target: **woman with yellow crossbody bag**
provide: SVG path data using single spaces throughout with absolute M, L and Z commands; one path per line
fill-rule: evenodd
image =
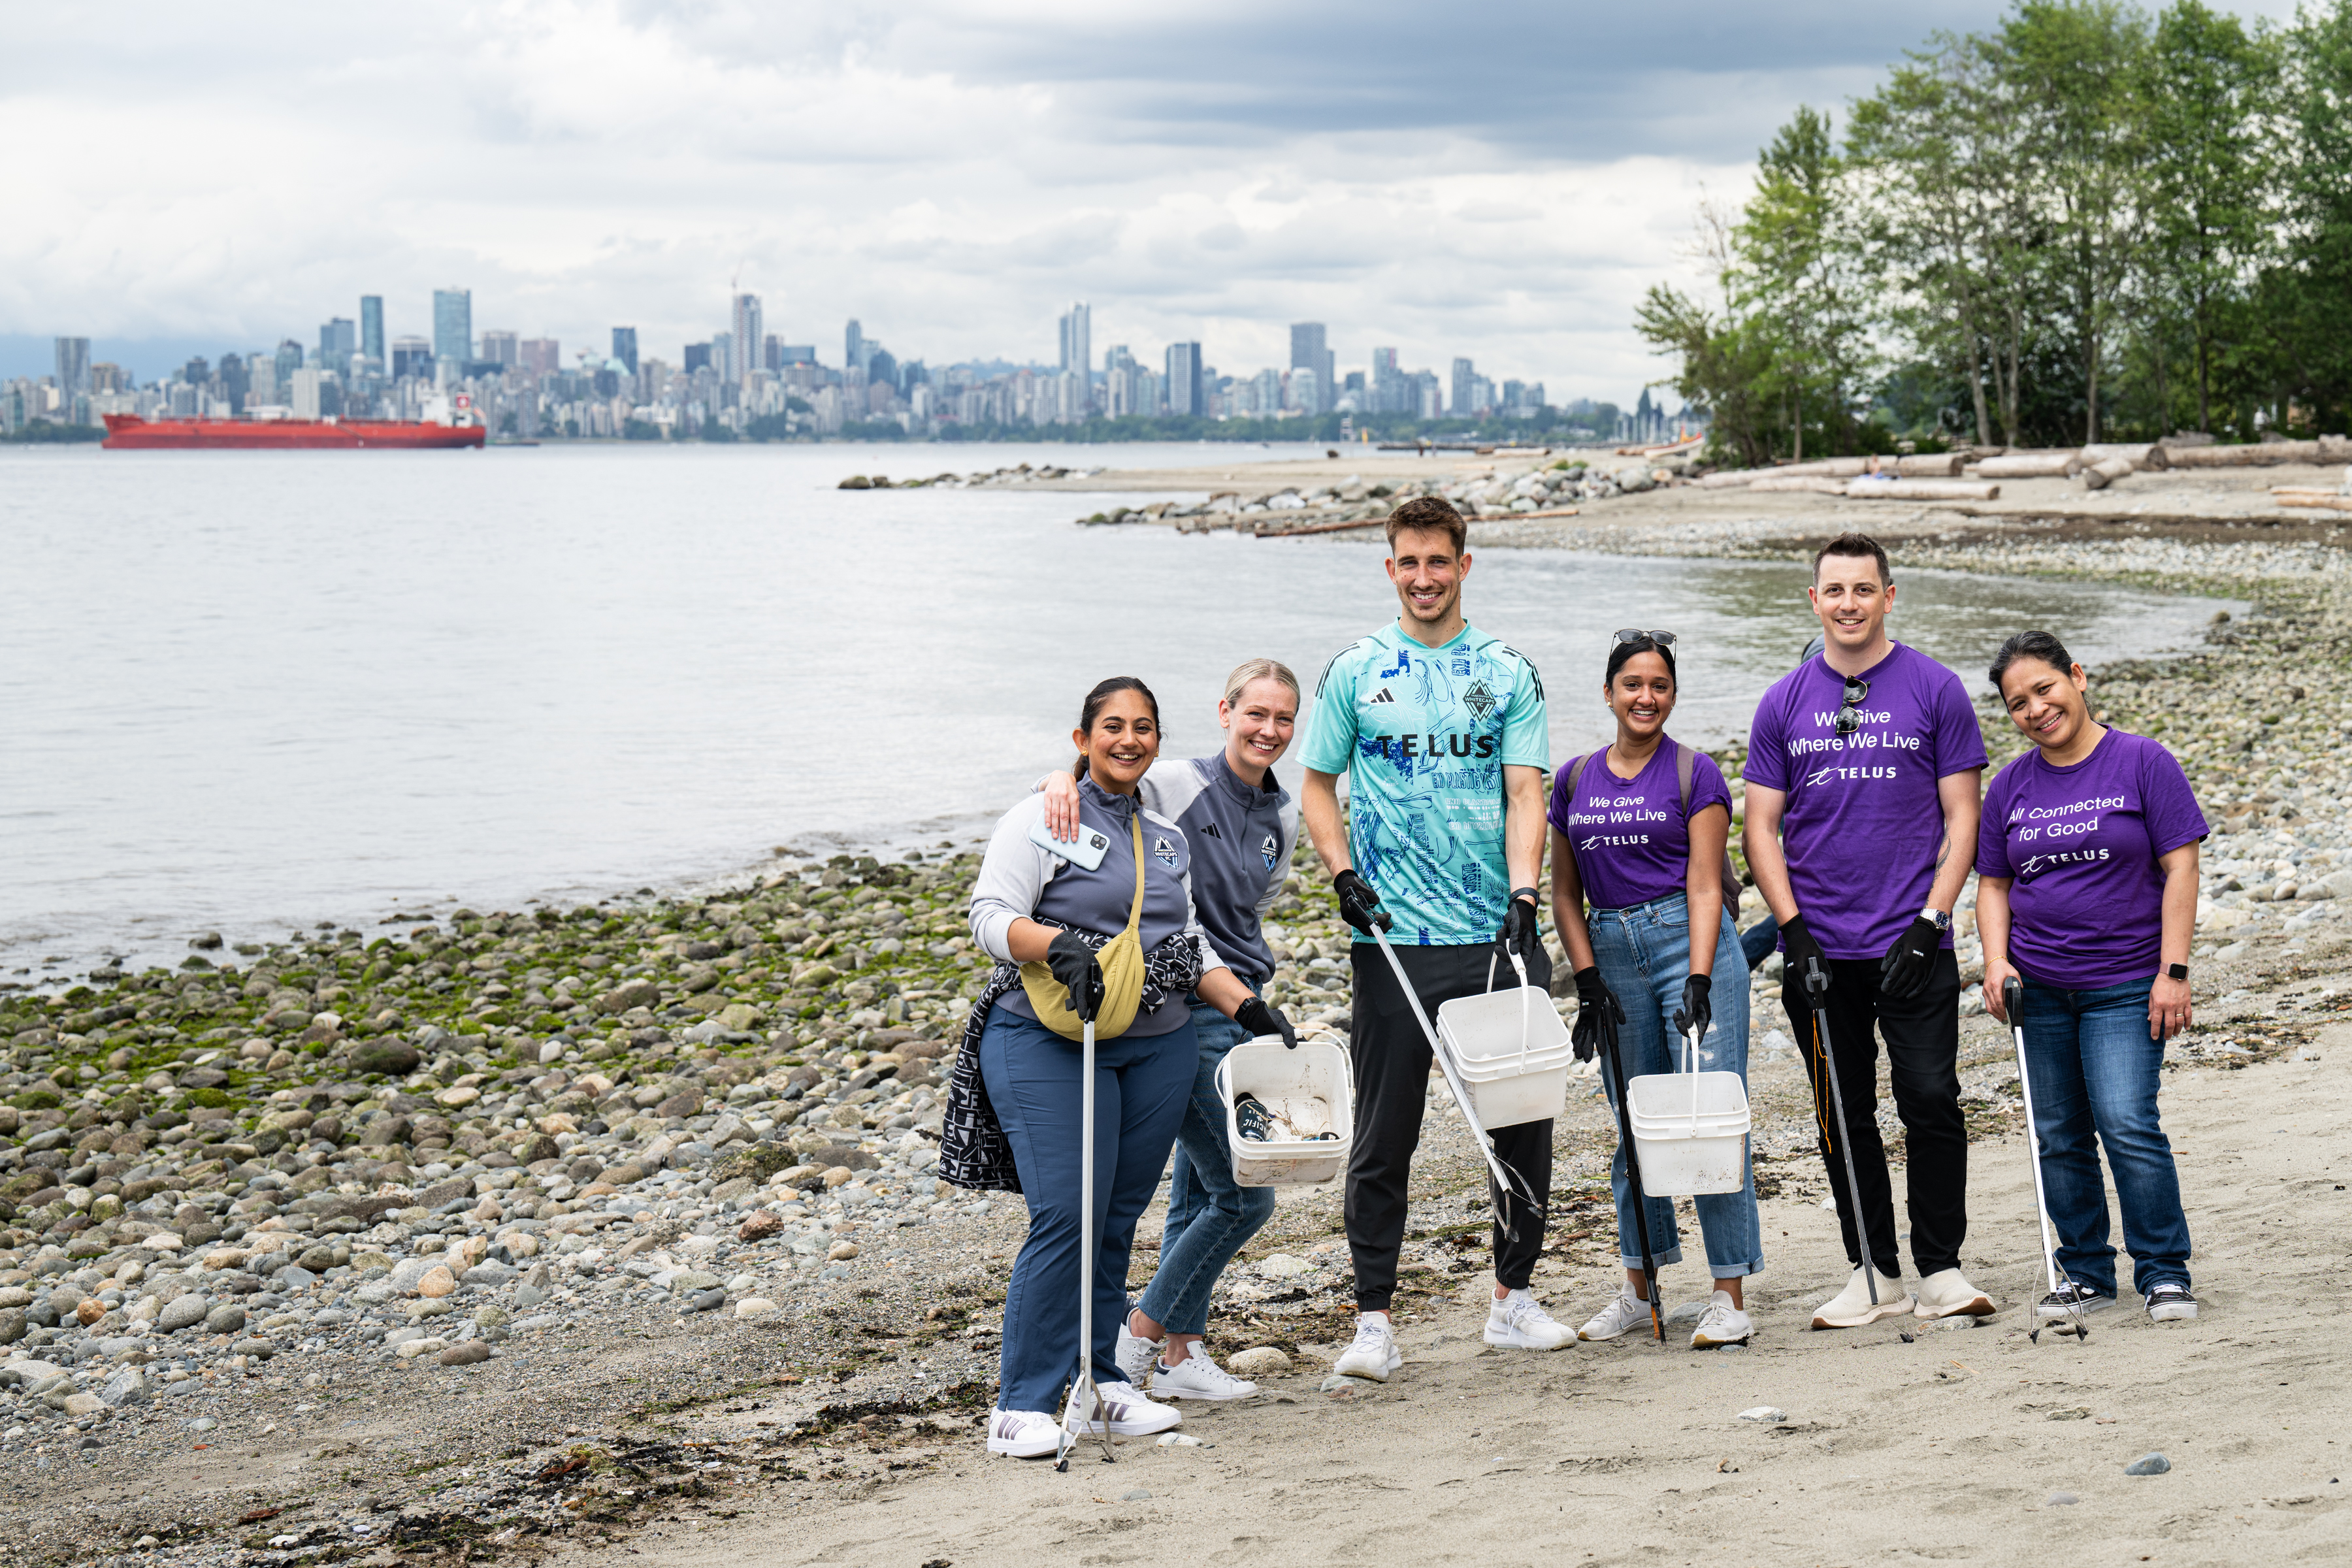
M 953 1073 L 940 1170 L 953 1184 L 1021 1192 L 1031 1225 L 1007 1290 L 998 1402 L 986 1441 L 990 1452 L 1034 1458 L 1056 1452 L 1065 1424 L 1053 1414 L 1076 1373 L 1080 1269 L 1093 1279 L 1091 1370 L 1095 1397 L 1067 1414 L 1072 1428 L 1133 1436 L 1178 1426 L 1179 1410 L 1147 1399 L 1128 1382 L 1115 1357 L 1134 1228 L 1166 1165 L 1192 1088 L 1198 1049 L 1187 994 L 1193 992 L 1255 1034 L 1286 1034 L 1277 1015 L 1232 973 L 1203 936 L 1191 903 L 1189 847 L 1180 828 L 1142 806 L 1138 785 L 1160 747 L 1157 701 L 1139 679 L 1116 677 L 1089 692 L 1077 731 L 1080 840 L 1057 846 L 1044 826 L 1044 800 L 1032 794 L 999 822 L 975 884 L 970 916 L 976 942 L 999 963 L 973 1009 Z M 1096 1027 L 1095 1258 L 1081 1260 L 1082 1055 L 1078 1043 L 1089 1011 Z

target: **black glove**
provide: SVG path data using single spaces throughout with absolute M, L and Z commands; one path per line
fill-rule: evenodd
M 1915 996 L 1925 991 L 1941 942 L 1941 931 L 1936 921 L 1922 914 L 1899 936 L 1881 963 L 1880 994 L 1898 1000 Z
M 1373 889 L 1353 868 L 1339 872 L 1334 878 L 1333 887 L 1344 922 L 1369 937 L 1376 924 L 1382 931 L 1392 930 L 1392 921 Z
M 1234 1015 L 1234 1021 L 1255 1037 L 1279 1036 L 1287 1048 L 1297 1048 L 1297 1039 L 1295 1028 L 1283 1014 L 1258 996 L 1253 995 L 1244 1001 Z
M 1597 1053 L 1602 1037 L 1604 1015 L 1613 1026 L 1622 1026 L 1626 1018 L 1621 1005 L 1595 965 L 1576 972 L 1573 978 L 1580 1006 L 1572 1030 L 1573 1051 L 1579 1061 L 1591 1061 Z
M 1682 1006 L 1674 1014 L 1673 1020 L 1677 1034 L 1687 1037 L 1695 1028 L 1702 1041 L 1711 1023 L 1711 976 L 1695 973 L 1685 976 Z
M 1067 988 L 1071 1009 L 1086 1021 L 1096 1017 L 1106 993 L 1106 984 L 1095 951 L 1075 931 L 1065 930 L 1055 934 L 1049 945 L 1046 963 L 1055 980 Z
M 1801 913 L 1793 915 L 1780 923 L 1780 930 L 1784 953 L 1783 988 L 1785 996 L 1788 985 L 1796 984 L 1800 994 L 1808 995 L 1811 1005 L 1822 1005 L 1822 999 L 1811 996 L 1806 989 L 1807 963 L 1817 963 L 1825 986 L 1829 977 L 1829 961 L 1816 939 L 1811 936 Z
M 1501 951 L 1503 962 L 1507 964 L 1513 953 L 1523 963 L 1532 965 L 1533 956 L 1542 949 L 1536 906 L 1523 898 L 1512 898 L 1507 904 L 1505 917 L 1497 934 L 1496 944 Z

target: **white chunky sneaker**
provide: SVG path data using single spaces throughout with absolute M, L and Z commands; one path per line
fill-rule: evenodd
M 1648 1301 L 1620 1289 L 1601 1310 L 1590 1319 L 1578 1332 L 1580 1339 L 1594 1342 L 1612 1340 L 1637 1329 L 1647 1331 L 1652 1327 L 1652 1315 Z
M 1123 1322 L 1119 1329 L 1115 1353 L 1116 1362 L 1129 1383 L 1139 1387 L 1152 1370 L 1164 1342 L 1145 1339 L 1131 1333 Z
M 2152 1321 L 2159 1322 L 2196 1319 L 2200 1305 L 2189 1287 L 2182 1283 L 2168 1281 L 2154 1286 L 2145 1296 L 2146 1311 Z
M 1843 1291 L 1816 1309 L 1811 1323 L 1815 1330 L 1864 1326 L 1882 1318 L 1912 1313 L 1916 1303 L 1897 1277 L 1875 1273 L 1876 1304 L 1873 1304 L 1866 1266 L 1855 1268 Z
M 2047 1321 L 2063 1320 L 2078 1312 L 2085 1314 L 2116 1305 L 2116 1297 L 2097 1293 L 2070 1279 L 2057 1289 L 2042 1297 L 2034 1309 L 2037 1318 Z
M 1057 1449 L 1062 1427 L 1051 1414 L 1031 1411 L 1006 1411 L 1000 1408 L 992 1413 L 988 1427 L 987 1450 L 990 1454 L 1026 1458 L 1052 1456 Z
M 1734 1306 L 1729 1292 L 1716 1290 L 1691 1335 L 1690 1345 L 1693 1350 L 1713 1349 L 1730 1344 L 1745 1344 L 1752 1336 L 1755 1325 L 1743 1309 Z
M 1553 1320 L 1527 1289 L 1515 1289 L 1506 1298 L 1493 1302 L 1484 1333 L 1485 1342 L 1490 1345 L 1552 1352 L 1570 1343 L 1575 1337 L 1567 1326 Z
M 1402 1365 L 1402 1358 L 1387 1316 L 1377 1313 L 1360 1313 L 1353 1342 L 1333 1366 L 1337 1373 L 1383 1382 Z
M 1919 1282 L 1916 1293 L 1916 1317 L 1929 1320 L 1963 1315 L 1977 1317 L 1991 1316 L 1997 1310 L 1989 1298 L 1966 1280 L 1957 1267 L 1924 1277 Z
M 1083 1436 L 1102 1431 L 1107 1419 L 1108 1434 L 1120 1436 L 1149 1436 L 1175 1427 L 1182 1422 L 1180 1409 L 1150 1401 L 1129 1384 L 1113 1383 L 1096 1385 L 1097 1401 L 1093 1409 L 1082 1411 L 1074 1402 L 1068 1421 L 1069 1429 Z
M 1188 1398 L 1207 1401 L 1227 1401 L 1246 1398 L 1260 1391 L 1256 1383 L 1237 1377 L 1219 1366 L 1197 1342 L 1184 1360 L 1172 1367 L 1158 1363 L 1153 1375 L 1152 1393 L 1157 1399 L 1170 1400 Z

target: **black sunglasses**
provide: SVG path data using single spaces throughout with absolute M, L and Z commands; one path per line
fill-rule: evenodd
M 1645 642 L 1659 647 L 1670 647 L 1675 645 L 1677 638 L 1672 631 L 1646 630 L 1636 628 L 1622 628 L 1613 633 L 1613 642 L 1618 645 L 1638 645 Z
M 1870 689 L 1868 683 L 1857 678 L 1848 678 L 1845 681 L 1842 701 L 1833 721 L 1834 732 L 1841 736 L 1850 735 L 1859 730 L 1863 717 L 1858 710 L 1859 704 L 1867 700 Z

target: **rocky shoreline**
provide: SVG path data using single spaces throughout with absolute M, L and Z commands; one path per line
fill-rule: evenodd
M 527 1553 L 630 1538 L 683 1508 L 822 1510 L 887 1480 L 970 1459 L 993 1384 L 996 1313 L 1022 1226 L 1019 1204 L 940 1187 L 932 1173 L 947 1060 L 984 971 L 961 912 L 975 858 L 940 852 L 789 864 L 694 895 L 320 933 L 303 942 L 193 950 L 181 968 L 100 974 L 67 990 L 1 993 L 0 1467 L 18 1503 L 0 1531 L 16 1562 L 422 1562 Z M 2352 848 L 2339 806 L 2352 765 L 2351 610 L 2345 554 L 2322 540 L 2072 536 L 2063 530 L 1930 513 L 1885 529 L 1902 565 L 2097 576 L 2252 600 L 2254 613 L 2210 628 L 2205 651 L 2094 671 L 2100 709 L 2179 750 L 2213 823 L 2197 952 L 2199 1028 L 2171 1057 L 2180 1072 L 2231 1071 L 2302 1050 L 2315 1023 L 2349 1007 L 2339 901 L 2352 895 Z M 1226 1282 L 1213 1326 L 1221 1351 L 1262 1347 L 1309 1381 L 1347 1331 L 1349 1281 L 1336 1189 L 1294 1191 Z M 1484 1190 L 1457 1124 L 1437 1113 L 1418 1162 L 1405 1320 L 1444 1310 L 1484 1268 Z M 1547 1287 L 1573 1298 L 1608 1278 L 1607 1122 L 1584 1087 L 1561 1121 Z M 1481 521 L 1477 544 L 1785 558 L 1821 521 L 1753 517 L 1648 527 Z M 1788 1050 L 1768 969 L 1751 993 L 1759 1187 L 1790 1197 L 1817 1189 L 1806 1089 Z M 1274 917 L 1284 963 L 1276 1000 L 1317 1026 L 1340 1025 L 1348 1009 L 1345 940 L 1317 868 L 1302 865 Z M 1967 1017 L 1962 1058 L 1972 1131 L 1994 1136 L 2016 1126 L 2005 1035 Z M 1990 708 L 1980 716 L 1998 763 L 2017 751 L 2015 732 Z M 1156 1216 L 1139 1241 L 1136 1279 L 1149 1275 Z

